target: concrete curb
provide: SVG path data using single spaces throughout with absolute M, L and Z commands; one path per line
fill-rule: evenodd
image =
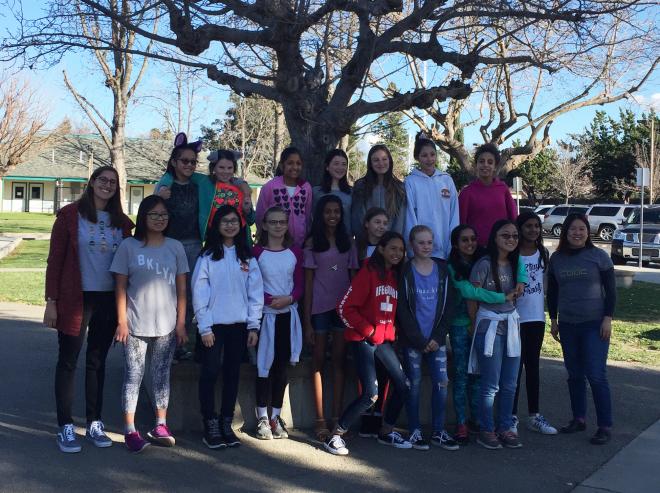
M 0 259 L 1 259 L 10 254 L 21 242 L 23 238 L 9 237 L 5 235 L 0 236 Z

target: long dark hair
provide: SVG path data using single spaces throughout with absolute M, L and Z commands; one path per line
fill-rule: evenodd
M 530 220 L 534 220 L 538 223 L 540 231 L 539 235 L 535 243 L 535 245 L 540 254 L 541 264 L 544 272 L 547 268 L 549 257 L 547 249 L 544 246 L 542 224 L 540 219 L 537 214 L 532 211 L 523 211 L 518 217 L 516 222 L 522 238 L 522 226 Z
M 359 259 L 363 259 L 366 255 L 367 248 L 369 245 L 368 234 L 365 230 L 364 224 L 370 221 L 374 217 L 379 215 L 383 215 L 387 217 L 389 222 L 391 219 L 389 215 L 386 210 L 379 207 L 372 207 L 366 211 L 366 213 L 362 222 L 362 229 L 360 232 L 356 232 L 356 239 Z
M 88 221 L 95 224 L 97 223 L 97 218 L 96 207 L 94 201 L 94 192 L 91 185 L 103 172 L 108 171 L 112 172 L 115 176 L 116 182 L 116 190 L 114 194 L 108 201 L 104 210 L 109 213 L 111 225 L 116 228 L 122 228 L 126 220 L 126 217 L 123 211 L 121 199 L 119 176 L 117 170 L 110 166 L 101 166 L 93 171 L 82 195 L 77 201 L 79 214 Z
M 377 248 L 369 259 L 366 266 L 371 270 L 377 272 L 381 280 L 385 280 L 387 276 L 384 257 Z M 382 247 L 385 248 L 389 242 L 398 239 L 402 242 L 404 254 L 405 258 L 405 241 L 402 235 L 394 231 L 388 231 L 383 236 L 378 243 L 377 247 Z M 405 259 L 403 257 L 398 264 L 392 267 L 392 271 L 394 272 L 396 278 L 399 279 Z
M 418 132 L 415 138 L 413 153 L 413 157 L 417 160 L 421 151 L 425 147 L 431 147 L 435 150 L 438 150 L 435 144 L 432 140 L 428 138 L 424 132 Z
M 334 157 L 341 157 L 345 159 L 348 165 L 349 160 L 347 155 L 343 149 L 333 149 L 327 153 L 324 162 L 324 170 L 320 187 L 323 192 L 330 193 L 332 184 L 332 177 L 327 168 Z M 345 193 L 350 194 L 352 190 L 351 186 L 349 185 L 347 177 L 348 169 L 347 172 L 339 181 L 339 189 Z
M 225 149 L 219 149 L 214 151 L 208 156 L 209 164 L 209 176 L 212 182 L 216 182 L 217 180 L 213 172 L 216 165 L 221 159 L 225 159 L 231 161 L 233 165 L 233 169 L 234 175 L 238 168 L 238 165 L 236 155 L 233 151 Z
M 283 166 L 286 160 L 291 156 L 296 154 L 300 156 L 302 163 L 302 154 L 299 149 L 293 146 L 286 147 L 281 153 L 275 173 L 275 176 L 283 176 Z M 298 182 L 304 182 L 304 178 L 300 177 Z M 304 161 L 303 163 L 303 169 L 304 167 Z
M 157 195 L 150 195 L 143 199 L 139 206 L 136 222 L 136 226 L 134 232 L 133 237 L 138 240 L 144 242 L 146 241 L 147 225 L 146 226 L 147 214 L 158 205 L 161 204 L 166 208 L 166 204 L 164 199 Z M 169 219 L 167 226 L 163 232 L 165 236 L 169 228 Z
M 397 178 L 393 173 L 394 164 L 392 156 L 386 145 L 378 144 L 371 147 L 368 153 L 367 160 L 367 170 L 366 175 L 355 183 L 354 190 L 354 195 L 365 203 L 371 198 L 373 190 L 378 185 L 378 180 L 377 175 L 372 167 L 371 159 L 374 153 L 380 151 L 384 151 L 388 158 L 390 165 L 383 178 L 383 185 L 385 189 L 385 208 L 391 220 L 398 216 L 402 206 L 406 203 L 405 189 L 402 181 Z
M 326 251 L 330 248 L 330 244 L 326 235 L 324 219 L 324 210 L 326 205 L 333 202 L 339 206 L 340 214 L 340 219 L 335 231 L 335 243 L 340 253 L 344 253 L 351 249 L 351 242 L 345 227 L 343 206 L 341 200 L 335 195 L 329 194 L 320 198 L 314 211 L 313 220 L 310 234 L 307 239 L 311 239 L 311 247 L 313 252 L 322 252 Z
M 234 244 L 237 257 L 241 263 L 247 263 L 252 256 L 247 241 L 247 235 L 246 226 L 241 226 L 241 218 L 237 211 L 233 206 L 227 205 L 223 205 L 217 209 L 210 226 L 207 228 L 204 245 L 199 256 L 206 256 L 211 255 L 212 260 L 217 261 L 224 258 L 223 238 L 219 230 L 221 219 L 233 213 L 238 218 L 240 229 L 238 233 L 234 238 Z
M 569 226 L 576 220 L 579 220 L 583 222 L 587 229 L 587 238 L 585 248 L 593 248 L 594 246 L 590 236 L 590 226 L 588 220 L 584 214 L 574 213 L 570 213 L 563 222 L 558 244 L 557 251 L 563 253 L 569 253 L 573 250 L 570 246 L 567 239 Z
M 278 206 L 273 206 L 268 209 L 265 213 L 263 217 L 262 223 L 259 227 L 259 233 L 257 239 L 256 244 L 263 247 L 267 247 L 269 239 L 268 238 L 268 233 L 263 227 L 263 223 L 267 222 L 269 215 L 274 213 L 279 212 L 283 214 L 288 218 L 289 217 L 286 211 L 282 207 Z M 288 229 L 286 229 L 283 241 L 283 246 L 287 248 L 292 245 L 293 239 Z
M 505 226 L 510 225 L 517 226 L 514 222 L 507 219 L 497 220 L 493 226 L 490 233 L 486 249 L 490 259 L 491 275 L 498 292 L 502 292 L 501 282 L 500 282 L 498 265 L 499 251 L 496 243 L 496 239 L 498 231 Z M 511 266 L 512 273 L 513 285 L 517 284 L 517 274 L 519 259 L 519 243 L 515 249 L 507 254 L 507 258 Z
M 449 256 L 449 263 L 454 270 L 456 280 L 469 280 L 471 269 L 476 262 L 487 253 L 485 248 L 478 245 L 470 261 L 466 261 L 460 253 L 459 244 L 460 236 L 463 231 L 472 230 L 476 237 L 476 232 L 474 228 L 466 224 L 460 224 L 453 229 L 450 236 L 452 247 Z

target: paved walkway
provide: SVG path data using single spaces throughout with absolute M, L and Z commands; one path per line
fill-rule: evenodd
M 615 493 L 648 493 L 660 491 L 660 421 L 657 421 L 625 447 L 603 466 L 578 486 L 574 491 L 580 493 L 610 492 Z
M 591 446 L 587 441 L 594 429 L 592 409 L 588 418 L 589 432 L 575 435 L 543 436 L 521 429 L 523 448 L 519 450 L 488 451 L 472 444 L 457 452 L 435 449 L 428 452 L 394 450 L 355 436 L 347 441 L 352 454 L 344 459 L 328 455 L 305 431 L 294 431 L 289 440 L 262 442 L 245 433 L 239 434 L 244 444 L 239 450 L 210 451 L 202 444 L 198 433 L 177 435 L 177 447 L 170 449 L 151 447 L 139 456 L 129 454 L 123 446 L 120 403 L 123 355 L 120 347 L 112 348 L 107 363 L 104 420 L 115 443 L 110 449 L 97 449 L 84 442 L 83 452 L 72 456 L 60 453 L 54 442 L 55 425 L 53 375 L 57 351 L 56 333 L 42 326 L 43 308 L 11 303 L 0 303 L 0 429 L 0 491 L 120 491 L 288 491 L 326 491 L 415 492 L 440 490 L 467 492 L 568 492 L 579 486 L 578 491 L 593 493 L 600 474 L 615 474 L 632 484 L 643 473 L 622 462 L 631 449 L 641 457 L 660 451 L 660 437 L 657 431 L 660 410 L 660 370 L 627 364 L 610 364 L 609 373 L 617 422 L 612 441 L 604 447 Z M 564 367 L 559 360 L 543 359 L 541 397 L 544 415 L 555 425 L 565 423 L 569 413 Z M 79 361 L 74 414 L 77 424 L 84 424 L 83 386 L 84 362 Z M 152 425 L 152 414 L 143 395 L 137 412 L 139 429 L 144 430 Z M 645 472 L 652 485 L 660 484 L 658 461 Z M 641 486 L 640 490 L 615 489 L 611 491 L 659 491 Z M 524 391 L 520 405 L 525 406 Z

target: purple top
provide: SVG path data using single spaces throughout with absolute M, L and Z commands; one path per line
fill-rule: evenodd
M 347 252 L 340 253 L 336 246 L 324 252 L 315 252 L 308 248 L 304 249 L 304 269 L 315 269 L 312 289 L 312 315 L 334 310 L 350 286 L 350 280 L 349 269 L 358 270 L 359 266 L 356 249 L 353 244 Z

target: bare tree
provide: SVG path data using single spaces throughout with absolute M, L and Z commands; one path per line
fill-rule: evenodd
M 638 13 L 633 10 L 603 17 L 586 38 L 591 40 L 578 47 L 572 43 L 571 26 L 541 20 L 520 36 L 502 37 L 503 27 L 469 26 L 457 34 L 468 47 L 483 44 L 485 39 L 491 40 L 491 56 L 504 57 L 530 51 L 540 59 L 554 65 L 552 72 L 531 64 L 515 66 L 505 65 L 485 66 L 476 70 L 473 79 L 474 89 L 467 99 L 437 103 L 423 111 L 412 109 L 406 112 L 416 124 L 435 139 L 443 150 L 458 161 L 467 172 L 470 168 L 470 150 L 457 137 L 460 129 L 477 124 L 483 142 L 490 142 L 500 146 L 515 139 L 522 139 L 521 145 L 510 145 L 502 149 L 502 172 L 508 172 L 527 159 L 532 158 L 551 143 L 550 126 L 560 117 L 581 108 L 612 103 L 629 97 L 647 82 L 658 66 L 658 30 L 638 19 L 639 24 L 635 24 Z M 424 65 L 411 58 L 410 69 L 417 87 L 425 87 Z M 477 115 L 466 119 L 466 114 Z
M 141 105 L 153 108 L 163 118 L 163 129 L 175 136 L 178 132 L 185 132 L 188 136 L 192 136 L 193 126 L 200 121 L 203 111 L 208 111 L 208 98 L 203 95 L 205 81 L 200 79 L 199 69 L 193 69 L 185 66 L 167 62 L 163 75 L 170 78 L 162 77 L 156 85 L 146 88 L 142 91 L 143 95 L 138 98 Z
M 121 48 L 125 52 L 154 57 L 204 69 L 210 79 L 243 95 L 255 94 L 280 103 L 292 141 L 303 153 L 309 177 L 314 181 L 320 179 L 322 158 L 329 149 L 334 148 L 355 122 L 367 116 L 414 108 L 425 109 L 438 102 L 464 99 L 474 91 L 478 67 L 507 67 L 511 72 L 528 67 L 535 67 L 545 72 L 556 70 L 559 62 L 537 48 L 540 24 L 544 22 L 563 34 L 563 40 L 581 52 L 591 46 L 608 44 L 597 26 L 607 18 L 623 14 L 632 9 L 637 16 L 653 7 L 642 0 L 527 0 L 491 2 L 480 0 L 331 0 L 327 1 L 259 0 L 248 2 L 237 0 L 162 1 L 152 2 L 133 0 L 128 11 L 114 9 L 99 0 L 78 0 L 88 16 L 118 24 L 125 30 L 158 45 L 149 53 L 137 48 Z M 41 56 L 89 46 L 87 40 L 66 29 L 66 17 L 60 15 L 66 0 L 51 0 L 53 14 L 47 18 L 23 22 L 17 41 L 3 44 L 10 56 L 22 55 L 36 48 Z M 410 85 L 383 98 L 370 89 L 372 75 L 381 78 L 387 73 L 407 66 L 409 58 L 427 62 L 438 76 L 423 87 Z M 148 30 L 140 23 L 144 20 L 158 21 L 158 6 L 163 7 L 167 21 L 160 30 Z M 500 43 L 507 44 L 512 38 L 529 40 L 516 51 L 498 52 L 494 48 Z M 94 36 L 94 49 L 118 50 L 110 37 Z M 458 34 L 467 31 L 474 33 L 478 42 L 465 44 Z M 480 29 L 498 32 L 493 36 L 479 38 Z
M 565 203 L 568 204 L 570 199 L 582 197 L 589 195 L 594 189 L 591 177 L 590 167 L 587 159 L 582 156 L 573 157 L 564 149 L 560 154 L 555 166 L 553 174 L 553 180 L 557 193 L 565 199 Z
M 0 78 L 0 176 L 4 176 L 9 171 L 21 162 L 26 155 L 39 141 L 39 132 L 43 129 L 46 122 L 46 110 L 39 100 L 35 92 L 27 82 L 4 76 Z
M 143 57 L 137 75 L 134 76 L 135 61 L 133 51 L 136 46 L 136 33 L 124 28 L 120 22 L 114 21 L 104 22 L 98 17 L 85 10 L 80 2 L 76 1 L 71 6 L 61 5 L 68 15 L 75 15 L 78 20 L 76 31 L 76 37 L 81 43 L 86 42 L 91 50 L 104 77 L 104 85 L 111 91 L 113 99 L 113 110 L 110 118 L 104 115 L 97 103 L 82 95 L 75 87 L 64 70 L 63 74 L 65 85 L 97 131 L 108 148 L 112 165 L 118 172 L 122 197 L 127 198 L 126 189 L 127 177 L 125 165 L 125 132 L 129 101 L 134 97 L 148 64 L 148 57 Z M 132 2 L 128 0 L 108 0 L 102 5 L 115 15 L 134 16 Z M 143 21 L 139 13 L 134 19 L 137 26 L 142 25 Z M 151 46 L 147 45 L 144 49 L 146 54 L 150 51 Z M 157 23 L 153 24 L 154 33 L 157 28 Z M 109 44 L 113 49 L 107 50 Z M 144 2 L 148 5 L 154 2 Z

